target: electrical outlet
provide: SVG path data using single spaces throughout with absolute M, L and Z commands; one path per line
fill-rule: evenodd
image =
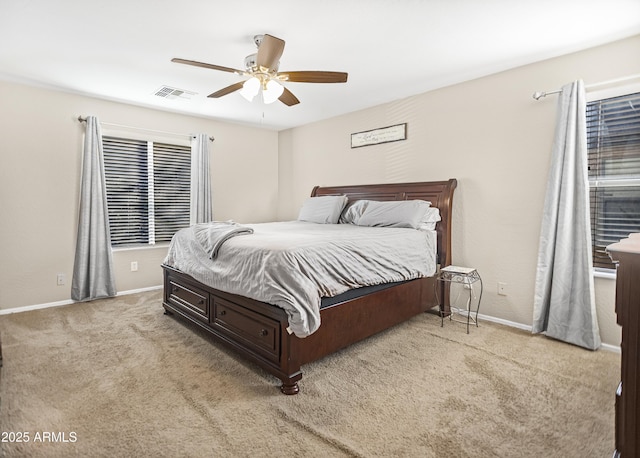
M 503 282 L 498 282 L 498 286 L 497 291 L 498 295 L 505 295 L 506 297 L 507 293 L 506 290 L 507 284 Z
M 138 271 L 138 262 L 136 261 L 132 261 L 131 264 L 130 268 L 132 272 Z
M 66 280 L 65 278 L 65 274 L 61 273 L 58 273 L 57 276 L 57 285 L 60 286 L 65 285 Z

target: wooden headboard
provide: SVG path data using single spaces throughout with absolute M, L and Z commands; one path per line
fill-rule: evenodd
M 417 199 L 431 201 L 431 206 L 439 208 L 442 220 L 436 226 L 438 237 L 438 263 L 443 267 L 451 264 L 451 229 L 453 193 L 457 185 L 457 179 L 450 179 L 446 181 L 364 185 L 355 185 L 323 187 L 317 186 L 313 188 L 311 196 L 336 195 L 346 195 L 350 203 L 359 200 L 392 201 Z

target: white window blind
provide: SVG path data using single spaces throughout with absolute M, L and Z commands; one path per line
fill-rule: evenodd
M 592 101 L 587 104 L 587 133 L 592 235 L 594 268 L 615 269 L 605 250 L 606 246 L 628 236 L 631 232 L 640 232 L 640 92 L 622 96 Z
M 178 145 L 110 136 L 103 136 L 103 145 L 111 243 L 114 247 L 119 246 L 149 244 L 170 241 L 172 236 L 178 229 L 189 226 L 190 172 L 191 151 L 189 146 Z

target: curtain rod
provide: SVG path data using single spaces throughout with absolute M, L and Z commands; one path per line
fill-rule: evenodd
M 193 137 L 189 134 L 183 134 L 164 131 L 141 128 L 136 127 L 117 124 L 112 123 L 100 122 L 101 126 L 102 125 L 113 127 L 117 127 L 136 130 L 162 134 L 175 136 L 186 137 Z M 79 122 L 86 122 L 86 117 L 82 117 L 81 115 L 77 118 Z M 209 136 L 209 140 L 213 142 L 216 139 L 212 136 Z
M 585 86 L 585 89 L 590 89 L 615 83 L 624 82 L 635 79 L 640 79 L 640 74 L 634 74 L 628 76 L 622 77 L 615 79 L 605 81 L 591 84 Z M 547 96 L 553 94 L 560 93 L 561 89 L 550 91 L 537 91 L 533 93 L 532 97 L 536 100 Z

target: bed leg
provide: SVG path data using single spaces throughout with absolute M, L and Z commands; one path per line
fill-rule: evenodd
M 280 388 L 281 392 L 286 395 L 293 395 L 298 394 L 299 390 L 299 387 L 297 382 L 291 382 L 287 381 L 286 383 L 284 380 Z

